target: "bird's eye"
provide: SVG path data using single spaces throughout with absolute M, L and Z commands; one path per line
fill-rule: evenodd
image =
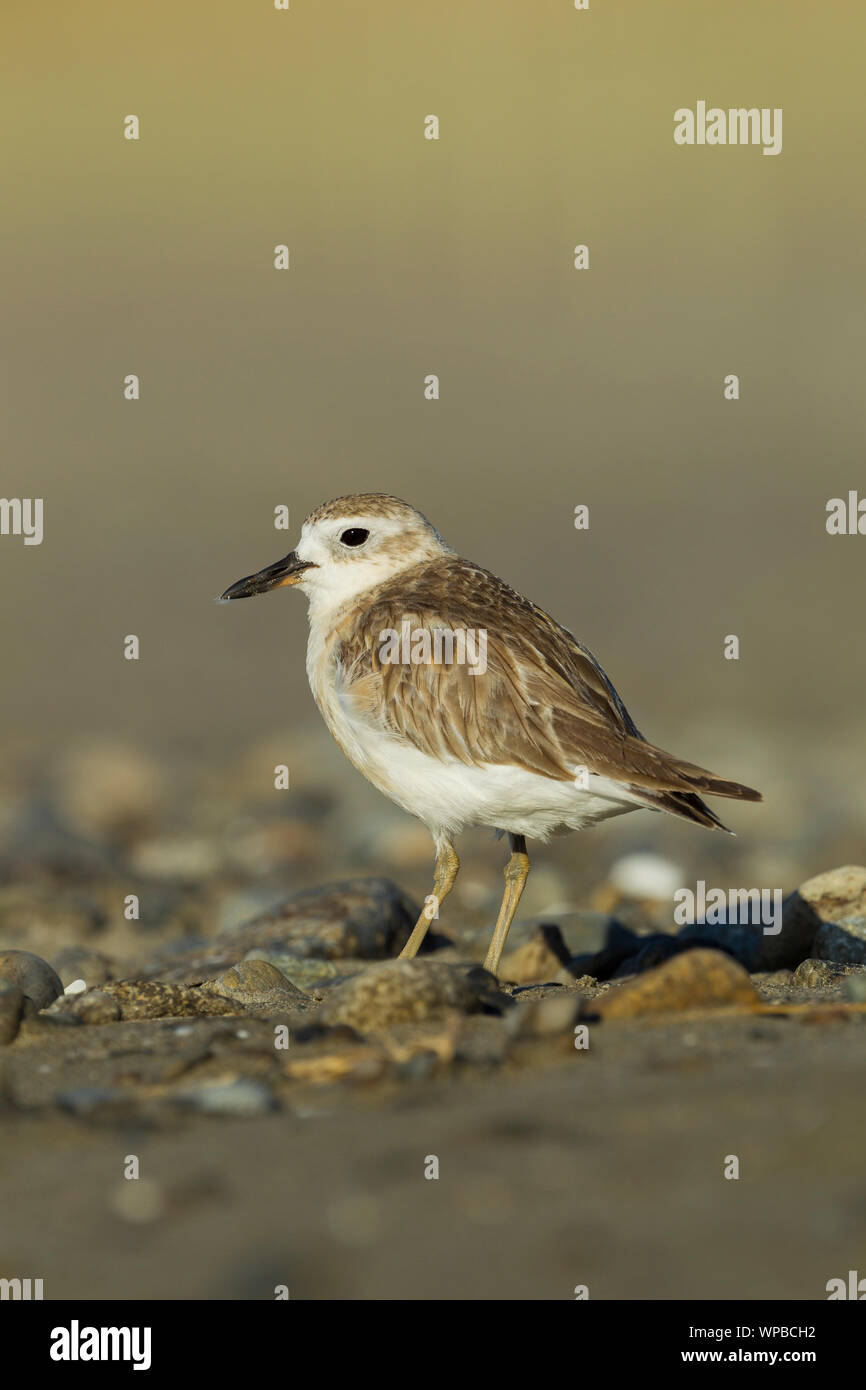
M 342 544 L 351 547 L 356 547 L 362 545 L 367 539 L 369 535 L 369 531 L 362 528 L 349 528 L 340 535 L 340 540 Z

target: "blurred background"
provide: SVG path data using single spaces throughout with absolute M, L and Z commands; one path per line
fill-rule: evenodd
M 271 838 L 250 872 L 292 882 L 366 862 L 426 892 L 427 837 L 348 769 L 322 729 L 305 681 L 305 602 L 289 592 L 222 609 L 211 602 L 230 582 L 286 553 L 311 508 L 345 491 L 390 490 L 423 509 L 453 545 L 537 600 L 595 651 L 648 738 L 766 792 L 765 807 L 726 807 L 737 841 L 640 815 L 542 853 L 569 881 L 531 880 L 534 908 L 597 879 L 614 853 L 660 847 L 686 868 L 785 886 L 858 853 L 864 830 L 863 582 L 866 539 L 825 534 L 826 500 L 862 486 L 864 341 L 862 9 L 789 0 L 596 4 L 581 14 L 567 0 L 418 6 L 292 0 L 291 10 L 214 0 L 29 5 L 7 0 L 5 31 L 5 495 L 44 497 L 45 543 L 1 538 L 3 841 L 15 874 L 48 813 L 68 831 L 130 838 L 197 830 L 188 874 L 236 852 L 239 816 Z M 673 111 L 697 103 L 784 108 L 784 152 L 674 145 Z M 291 791 L 273 791 L 274 762 L 290 766 Z M 723 399 L 726 374 L 740 375 L 741 400 Z M 590 246 L 590 270 L 572 268 L 575 244 Z M 276 244 L 290 246 L 290 271 L 272 268 Z M 291 532 L 273 530 L 277 505 L 291 508 Z M 122 659 L 127 633 L 140 637 L 141 660 Z M 740 636 L 740 661 L 723 659 L 725 635 Z M 126 374 L 140 376 L 141 400 L 124 400 Z M 440 376 L 441 400 L 424 400 L 426 374 Z M 140 141 L 123 139 L 125 115 L 140 117 Z M 440 117 L 439 142 L 422 138 L 427 114 Z M 573 529 L 578 503 L 590 506 L 590 530 Z

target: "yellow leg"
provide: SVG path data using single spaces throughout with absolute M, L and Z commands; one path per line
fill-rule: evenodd
M 505 869 L 506 885 L 495 929 L 484 965 L 486 969 L 496 975 L 507 936 L 530 871 L 530 865 L 524 837 L 517 835 L 509 835 L 511 855 Z
M 431 922 L 435 918 L 442 903 L 452 888 L 460 866 L 459 860 L 453 845 L 450 841 L 444 840 L 437 843 L 437 849 L 434 874 L 434 889 L 432 897 L 428 899 L 408 940 L 399 954 L 399 958 L 414 958 L 423 941 Z

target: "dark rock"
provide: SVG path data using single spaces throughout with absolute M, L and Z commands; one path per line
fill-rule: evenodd
M 846 918 L 836 921 L 823 923 L 816 934 L 813 946 L 814 956 L 821 960 L 847 964 L 866 965 L 866 915 Z
M 59 977 L 52 967 L 40 957 L 26 951 L 16 950 L 0 951 L 0 977 L 19 987 L 24 995 L 31 999 L 38 1009 L 45 1008 L 63 993 L 63 986 Z
M 351 880 L 298 893 L 277 908 L 241 926 L 224 931 L 214 940 L 181 952 L 175 951 L 142 971 L 143 978 L 182 983 L 199 980 L 240 962 L 250 951 L 283 952 L 302 958 L 316 957 L 331 960 L 353 957 L 375 959 L 396 955 L 408 937 L 419 913 L 405 893 L 387 878 Z
M 603 936 L 596 950 L 574 955 L 569 962 L 569 969 L 575 978 L 587 975 L 597 980 L 609 980 L 623 962 L 637 954 L 645 939 L 615 919 L 608 918 Z
M 751 972 L 770 972 L 780 969 L 793 969 L 808 954 L 814 932 L 810 929 L 804 929 L 803 923 L 789 915 L 788 905 L 795 894 L 783 903 L 781 931 L 769 934 L 761 923 L 721 922 L 692 923 L 683 927 L 678 934 L 679 940 L 724 951 Z
M 652 969 L 684 951 L 697 948 L 701 943 L 664 933 L 656 933 L 637 939 L 641 948 L 633 955 L 624 959 L 610 978 L 622 978 Z
M 866 915 L 866 868 L 858 866 L 844 866 L 813 877 L 805 882 L 785 901 L 784 908 L 782 938 L 788 937 L 792 947 L 803 947 L 796 963 L 808 956 L 818 954 L 809 948 L 821 927 L 827 922 L 837 922 Z
M 18 1033 L 24 1009 L 24 1002 L 25 998 L 20 988 L 15 984 L 4 979 L 0 979 L 0 1045 L 7 1045 L 13 1041 Z

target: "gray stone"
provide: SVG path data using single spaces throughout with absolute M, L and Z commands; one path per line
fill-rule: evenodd
M 86 993 L 76 1000 L 74 1008 L 74 1013 L 83 1023 L 91 1025 L 102 1025 L 116 1021 L 121 1018 L 121 1007 L 118 1001 L 105 993 L 94 990 Z
M 815 957 L 821 960 L 837 962 L 843 964 L 866 964 L 866 915 L 822 923 L 815 936 L 813 948 Z
M 458 969 L 432 960 L 389 960 L 370 967 L 331 990 L 317 1015 L 323 1024 L 345 1024 L 362 1032 L 406 1022 L 420 1021 L 453 1010 L 470 1014 L 482 1008 L 478 988 Z
M 224 1083 L 204 1084 L 175 1093 L 171 1098 L 173 1104 L 206 1114 L 226 1116 L 256 1116 L 270 1113 L 278 1108 L 277 1099 L 268 1086 L 260 1082 L 243 1078 L 239 1078 Z
M 814 990 L 824 990 L 834 987 L 850 973 L 846 967 L 835 962 L 817 958 L 806 958 L 797 968 L 793 975 L 793 982 L 797 987 Z
M 261 948 L 254 948 L 244 957 L 244 961 L 262 960 L 274 965 L 290 983 L 298 989 L 306 992 L 326 984 L 340 974 L 342 968 L 332 961 L 311 957 L 300 957 L 286 952 Z
M 45 1008 L 63 993 L 63 984 L 54 969 L 40 957 L 27 951 L 17 950 L 8 950 L 0 953 L 0 977 L 18 986 L 24 995 L 31 999 L 38 1009 Z
M 201 991 L 236 1001 L 248 1010 L 263 1013 L 284 1013 L 311 1003 L 310 996 L 290 982 L 275 965 L 266 960 L 257 959 L 243 961 L 216 979 L 205 983 L 200 987 Z
M 388 878 L 354 879 L 301 892 L 273 909 L 240 926 L 223 931 L 214 939 L 179 950 L 175 948 L 142 970 L 142 978 L 185 984 L 202 980 L 241 962 L 252 950 L 261 949 L 269 955 L 282 952 L 296 957 L 341 960 L 347 958 L 376 959 L 396 955 L 408 938 L 420 910 Z
M 787 935 L 792 944 L 808 943 L 808 948 L 825 922 L 837 922 L 866 914 L 866 868 L 859 866 L 843 866 L 816 876 L 804 882 L 785 902 L 782 937 Z M 799 959 L 818 954 L 805 947 Z
M 5 979 L 0 979 L 0 1045 L 7 1045 L 13 1041 L 18 1033 L 24 1009 L 24 996 L 20 988 L 15 984 Z
M 369 959 L 392 955 L 401 949 L 417 919 L 419 911 L 397 885 L 385 878 L 350 880 L 298 893 L 274 910 L 264 914 L 229 934 L 236 944 L 243 945 L 243 953 L 257 946 L 278 946 L 301 957 L 318 956 L 331 959 L 351 956 Z

